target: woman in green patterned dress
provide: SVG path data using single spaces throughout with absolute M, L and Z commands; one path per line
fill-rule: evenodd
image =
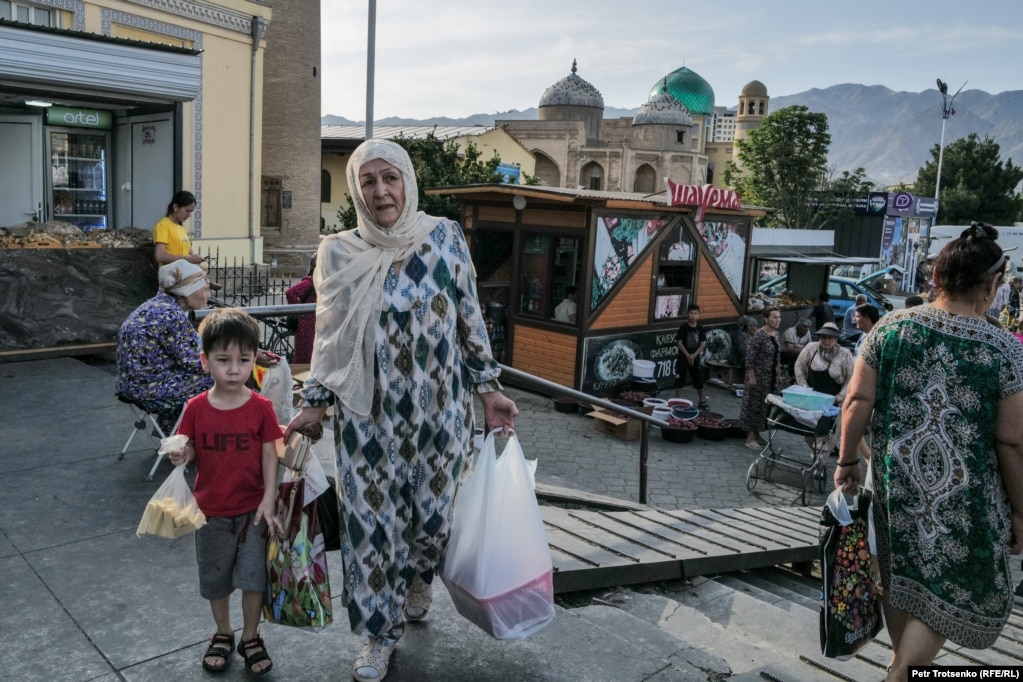
M 887 680 L 907 680 L 909 665 L 930 665 L 946 640 L 971 648 L 987 648 L 995 642 L 1008 618 L 1013 601 L 1009 555 L 1023 550 L 1023 380 L 1023 346 L 1011 334 L 988 323 L 984 316 L 1008 262 L 990 226 L 973 224 L 939 253 L 933 273 L 937 296 L 931 304 L 886 314 L 866 339 L 847 392 L 835 484 L 854 492 L 863 479 L 857 446 L 869 421 L 873 432 L 872 484 L 875 491 L 873 509 L 887 625 L 894 649 Z
M 446 549 L 455 490 L 474 432 L 472 395 L 480 396 L 488 429 L 511 428 L 518 409 L 503 395 L 476 293 L 475 271 L 459 224 L 418 212 L 418 191 L 413 165 L 406 151 L 391 141 L 371 139 L 356 148 L 346 170 L 358 218 L 358 229 L 326 237 L 318 252 L 314 281 L 317 297 L 316 332 L 309 378 L 303 390 L 304 406 L 289 425 L 286 434 L 320 422 L 329 404 L 337 410 L 335 437 L 338 489 L 343 525 L 341 556 L 344 570 L 343 600 L 353 632 L 368 638 L 352 672 L 360 682 L 382 680 L 406 621 L 422 621 L 431 605 L 431 584 Z

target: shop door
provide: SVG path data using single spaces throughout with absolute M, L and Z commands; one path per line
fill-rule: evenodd
M 132 219 L 130 224 L 145 229 L 151 229 L 166 213 L 167 206 L 177 189 L 193 189 L 191 188 L 174 188 L 173 131 L 172 116 L 166 115 L 145 120 L 133 119 L 130 124 L 131 156 Z
M 42 143 L 40 123 L 38 119 L 12 116 L 0 116 L 0 211 L 0 226 L 19 225 L 31 219 L 43 220 L 42 211 Z

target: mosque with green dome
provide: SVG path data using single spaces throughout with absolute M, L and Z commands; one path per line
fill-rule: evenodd
M 736 110 L 715 106 L 715 94 L 709 82 L 684 65 L 659 79 L 649 89 L 649 97 L 632 118 L 604 119 L 604 101 L 600 91 L 578 74 L 578 65 L 574 60 L 569 74 L 546 89 L 540 99 L 538 120 L 499 120 L 495 122 L 533 154 L 536 160 L 535 174 L 546 186 L 648 194 L 664 191 L 664 177 L 682 184 L 723 184 L 723 165 L 733 158 L 734 139 L 741 139 L 767 116 L 769 100 L 766 87 L 756 79 L 743 87 Z

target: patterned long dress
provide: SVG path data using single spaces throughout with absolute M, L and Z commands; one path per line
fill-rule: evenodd
M 754 371 L 757 386 L 745 388 L 740 415 L 740 426 L 747 431 L 764 431 L 767 427 L 768 406 L 765 401 L 768 394 L 777 390 L 780 378 L 780 349 L 777 333 L 769 334 L 760 327 L 749 341 L 746 357 L 746 369 Z
M 201 341 L 187 314 L 171 295 L 161 292 L 134 310 L 122 324 L 118 332 L 116 392 L 127 399 L 137 403 L 149 411 L 158 414 L 158 422 L 168 436 L 186 401 L 213 386 L 212 378 L 203 370 L 200 359 Z
M 344 569 L 343 599 L 355 634 L 378 636 L 403 622 L 401 611 L 407 587 L 417 574 L 430 583 L 445 553 L 456 485 L 473 436 L 472 390 L 496 390 L 499 369 L 492 356 L 484 320 L 477 298 L 471 260 L 458 223 L 441 222 L 396 275 L 392 269 L 385 282 L 385 302 L 376 327 L 375 393 L 369 417 L 361 417 L 340 406 L 335 440 L 338 483 L 343 525 L 342 550 Z M 311 406 L 332 403 L 333 394 L 310 378 L 302 393 Z
M 994 434 L 999 399 L 1023 390 L 1023 346 L 1012 335 L 985 322 L 950 314 L 927 305 L 888 313 L 865 339 L 861 358 L 879 374 L 872 422 L 874 511 L 882 579 L 893 606 L 914 615 L 950 641 L 973 649 L 993 645 L 1006 621 L 1013 603 L 1009 548 L 1011 532 L 1008 502 L 996 455 Z

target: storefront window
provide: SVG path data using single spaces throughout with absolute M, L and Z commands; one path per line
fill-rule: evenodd
M 654 320 L 666 320 L 684 317 L 691 300 L 695 276 L 695 248 L 681 222 L 673 229 L 671 234 L 661 243 L 658 254 Z
M 549 316 L 553 321 L 573 324 L 577 321 L 577 288 L 579 281 L 579 266 L 581 261 L 579 254 L 581 240 L 568 238 L 556 238 L 553 250 L 553 271 L 551 304 Z
M 472 235 L 473 260 L 477 273 L 477 283 L 480 303 L 485 313 L 486 326 L 494 358 L 500 362 L 504 361 L 507 339 L 507 315 L 512 280 L 513 248 L 513 234 L 509 232 L 491 231 L 476 231 Z
M 21 2 L 11 2 L 11 0 L 0 0 L 0 19 L 4 19 L 43 26 L 54 27 L 59 27 L 56 19 L 58 14 L 47 8 Z
M 523 237 L 520 282 L 519 281 L 520 313 L 525 316 L 545 318 L 548 308 L 549 290 L 547 286 L 550 260 L 550 236 L 546 235 L 525 233 Z
M 575 303 L 575 289 L 579 283 L 579 276 L 581 239 L 533 233 L 523 233 L 522 240 L 521 272 L 519 282 L 519 313 L 525 316 L 569 324 L 574 323 L 567 311 L 574 306 L 568 305 L 557 307 L 567 299 Z

